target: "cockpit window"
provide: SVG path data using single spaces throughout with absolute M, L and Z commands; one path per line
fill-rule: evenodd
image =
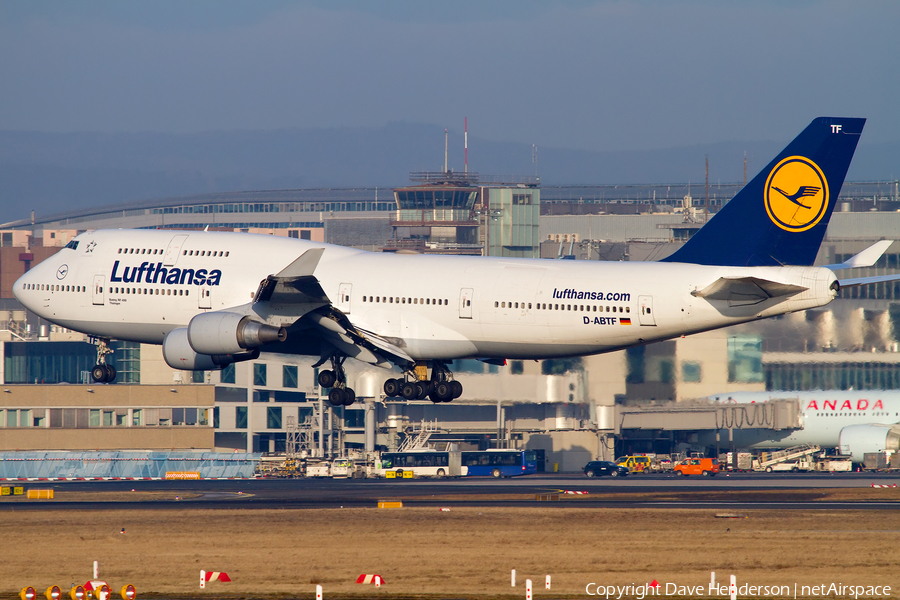
M 76 240 L 72 240 L 64 247 L 69 249 L 76 250 L 78 246 L 79 242 Z

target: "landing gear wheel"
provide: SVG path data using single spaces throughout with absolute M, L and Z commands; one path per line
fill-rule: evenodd
M 341 388 L 332 388 L 329 393 L 328 398 L 330 403 L 334 406 L 340 406 L 344 404 L 347 394 L 345 390 Z
M 355 391 L 349 387 L 344 390 L 344 395 L 343 406 L 349 406 L 353 405 L 356 399 Z
M 433 391 L 433 384 L 430 382 L 418 382 L 416 385 L 419 391 L 417 399 L 423 400 L 427 398 L 429 394 Z
M 454 399 L 450 382 L 439 382 L 434 387 L 434 391 L 431 397 L 436 397 L 438 402 L 448 402 Z
M 501 477 L 501 471 L 496 468 L 492 470 L 491 474 L 493 478 L 498 479 Z
M 95 383 L 102 383 L 106 382 L 109 375 L 106 364 L 97 364 L 92 368 L 91 375 L 92 378 Z
M 449 382 L 452 392 L 452 398 L 457 398 L 461 396 L 463 392 L 463 388 L 462 384 L 455 380 L 450 382 Z
M 401 387 L 400 391 L 403 398 L 407 400 L 411 400 L 415 399 L 418 395 L 419 391 L 417 384 L 413 382 L 405 382 Z
M 110 383 L 115 381 L 117 375 L 117 371 L 112 365 L 106 364 L 105 366 L 108 374 L 106 382 Z
M 389 379 L 384 382 L 383 389 L 386 395 L 390 397 L 396 397 L 400 395 L 400 389 L 403 381 L 396 379 Z
M 318 382 L 321 387 L 326 388 L 332 388 L 337 380 L 336 374 L 331 370 L 323 370 L 318 375 Z

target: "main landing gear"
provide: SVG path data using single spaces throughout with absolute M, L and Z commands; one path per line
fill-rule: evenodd
M 100 338 L 94 341 L 97 347 L 98 363 L 92 368 L 91 373 L 92 380 L 96 383 L 110 383 L 114 382 L 117 374 L 116 370 L 113 366 L 106 363 L 106 356 L 115 352 L 109 346 L 109 340 Z
M 452 379 L 452 374 L 442 362 L 434 361 L 432 368 L 432 380 L 426 380 L 427 367 L 420 367 L 407 371 L 403 378 L 389 379 L 385 382 L 383 388 L 386 395 L 395 397 L 400 396 L 407 400 L 423 400 L 427 398 L 436 403 L 449 402 L 462 395 L 463 387 L 461 383 Z M 420 368 L 424 373 L 419 373 Z
M 350 406 L 356 401 L 356 395 L 354 390 L 346 386 L 346 374 L 343 367 L 343 363 L 346 357 L 337 355 L 333 355 L 328 359 L 331 363 L 332 369 L 320 371 L 318 375 L 318 382 L 321 387 L 326 388 L 331 388 L 328 395 L 329 401 L 333 406 Z

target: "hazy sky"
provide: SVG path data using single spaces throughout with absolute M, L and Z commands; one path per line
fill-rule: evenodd
M 435 124 L 459 131 L 467 115 L 471 134 L 484 138 L 590 150 L 647 149 L 731 140 L 789 140 L 817 115 L 868 116 L 867 141 L 900 141 L 900 43 L 897 39 L 900 1 L 588 1 L 318 2 L 234 1 L 72 2 L 0 0 L 0 129 L 54 131 L 145 131 L 166 132 L 382 125 L 397 121 Z

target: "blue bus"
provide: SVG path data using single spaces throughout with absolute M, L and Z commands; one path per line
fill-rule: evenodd
M 491 476 L 495 478 L 516 476 L 536 473 L 537 469 L 536 462 L 536 455 L 534 451 L 514 449 L 505 450 L 498 449 L 496 450 L 474 451 L 462 451 L 461 456 L 461 463 L 465 470 L 467 476 Z

